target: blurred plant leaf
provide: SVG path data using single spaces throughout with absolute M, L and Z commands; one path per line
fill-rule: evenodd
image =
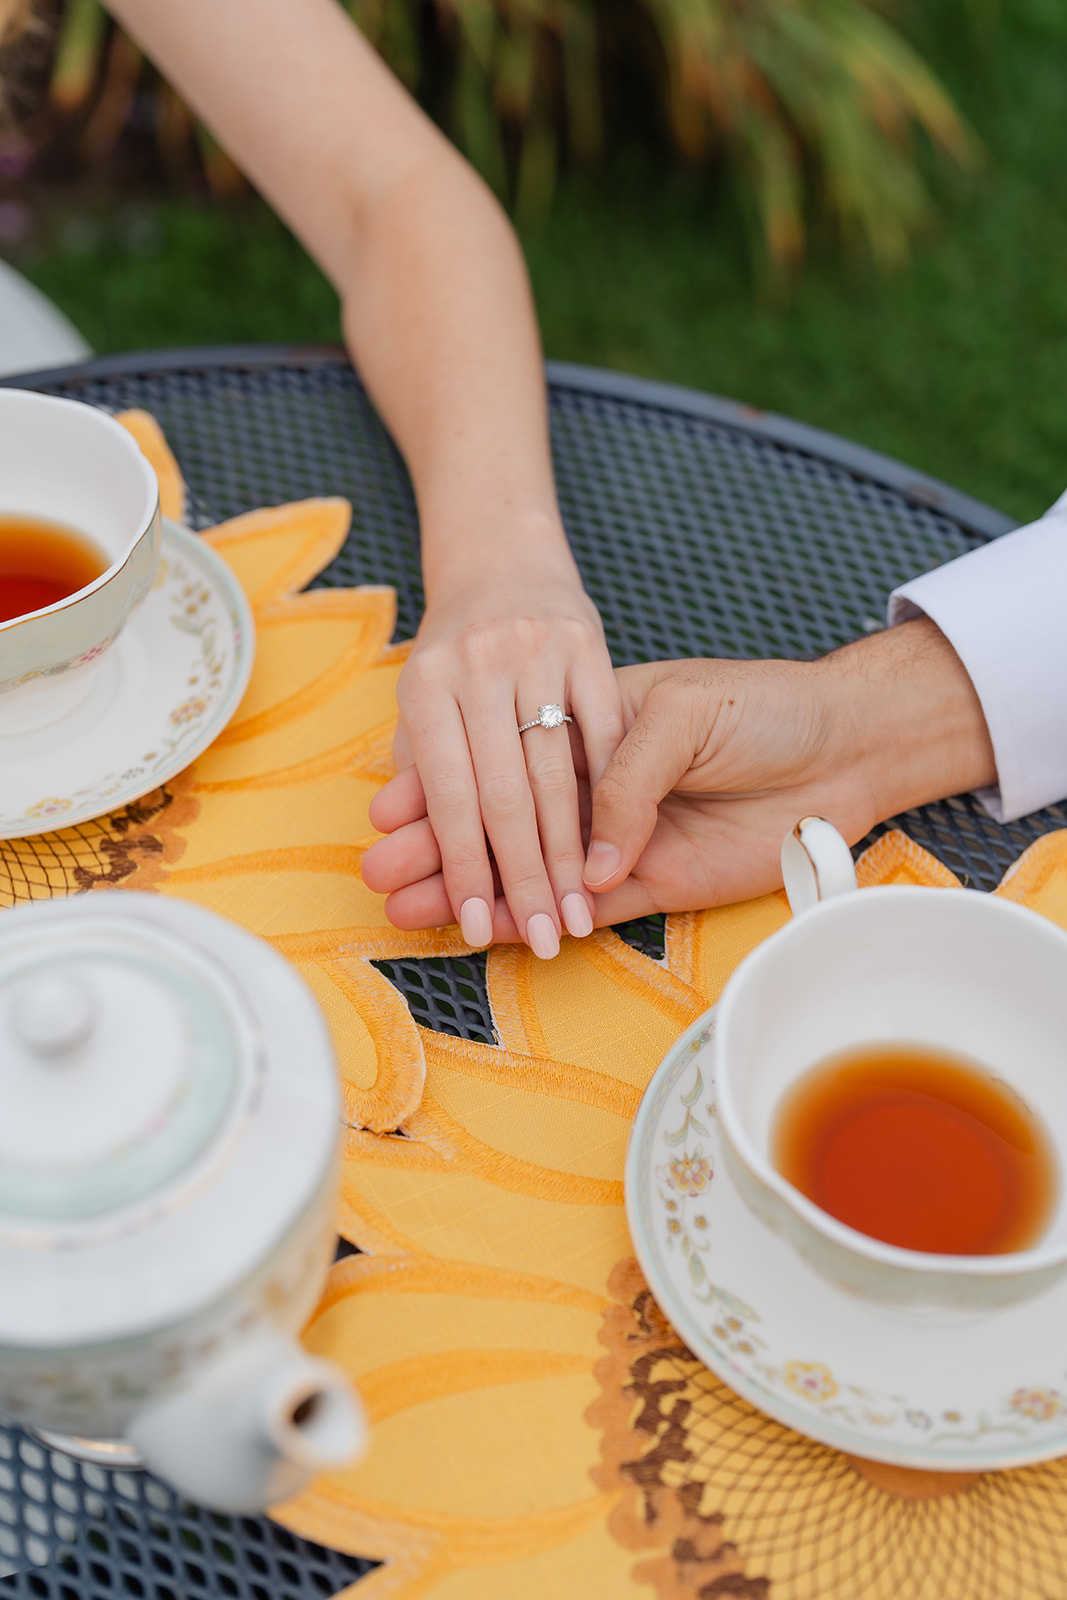
M 80 141 L 82 152 L 91 165 L 100 159 L 114 146 L 130 116 L 144 64 L 142 53 L 128 36 L 117 30 L 110 35 L 105 55 L 103 77 L 90 114 L 83 127 Z
M 535 227 L 549 210 L 560 163 L 598 161 L 610 137 L 603 108 L 637 92 L 659 111 L 679 156 L 708 172 L 709 188 L 726 176 L 740 198 L 752 254 L 767 280 L 781 287 L 803 260 L 813 219 L 827 217 L 843 244 L 888 269 L 905 259 L 931 208 L 920 156 L 923 140 L 961 169 L 976 165 L 979 144 L 929 68 L 872 0 L 343 0 L 347 10 L 401 79 L 424 100 L 524 227 Z M 242 186 L 232 163 L 104 15 L 98 0 L 66 0 L 51 87 L 51 104 L 64 118 L 83 117 L 82 149 L 97 161 L 117 139 L 136 102 L 147 96 L 161 161 L 173 184 L 186 185 L 196 174 L 218 196 L 233 194 Z M 995 27 L 999 0 L 963 0 L 966 15 L 985 30 Z
M 388 0 L 346 0 L 346 8 L 361 31 L 390 64 L 392 69 L 409 90 L 416 90 L 419 74 L 418 17 L 417 6 L 409 3 L 392 3 Z
M 30 15 L 30 7 L 29 0 L 16 0 L 15 4 L 6 9 L 0 22 L 0 48 L 5 46 L 25 29 Z
M 579 161 L 590 163 L 599 160 L 603 147 L 603 127 L 599 79 L 596 18 L 590 0 L 576 0 L 559 8 L 557 28 L 561 48 L 567 118 L 567 129 L 570 146 Z
M 658 32 L 668 72 L 673 120 L 680 148 L 696 158 L 717 142 L 749 191 L 747 213 L 758 222 L 761 249 L 773 275 L 781 278 L 803 256 L 809 211 L 820 201 L 847 242 L 864 247 L 881 267 L 894 265 L 906 256 L 910 240 L 928 213 L 928 198 L 919 171 L 914 135 L 919 131 L 961 168 L 975 164 L 979 145 L 947 95 L 913 49 L 864 0 L 644 0 Z
M 230 200 L 245 192 L 247 184 L 242 173 L 208 128 L 197 122 L 195 133 L 207 185 L 212 195 L 219 200 Z
M 531 120 L 524 133 L 518 167 L 514 208 L 517 222 L 526 230 L 533 231 L 542 225 L 549 210 L 555 185 L 558 149 L 556 132 L 547 116 Z
M 69 0 L 60 31 L 50 89 L 50 100 L 61 112 L 70 113 L 78 110 L 85 104 L 101 72 L 101 62 L 108 17 L 97 0 Z

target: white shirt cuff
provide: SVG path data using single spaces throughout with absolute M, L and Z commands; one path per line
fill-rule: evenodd
M 998 821 L 1011 821 L 1067 796 L 1067 492 L 1042 519 L 1002 537 L 899 587 L 889 598 L 888 621 L 893 625 L 923 613 L 936 623 L 959 655 L 974 685 L 987 722 L 997 767 L 998 788 L 978 791 L 978 799 Z

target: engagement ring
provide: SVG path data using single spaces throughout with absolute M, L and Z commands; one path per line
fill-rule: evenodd
M 519 726 L 518 731 L 521 734 L 537 725 L 547 729 L 554 729 L 565 723 L 570 723 L 573 719 L 564 713 L 562 706 L 556 704 L 540 705 L 536 718 Z

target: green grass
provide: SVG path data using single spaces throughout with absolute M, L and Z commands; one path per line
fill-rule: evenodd
M 985 169 L 969 180 L 939 180 L 940 209 L 908 270 L 881 280 L 860 262 L 842 263 L 824 246 L 784 307 L 759 304 L 739 248 L 736 218 L 727 203 L 713 204 L 695 177 L 665 177 L 648 162 L 618 160 L 605 175 L 565 182 L 547 226 L 526 244 L 548 354 L 686 384 L 796 416 L 901 458 L 1023 519 L 1037 515 L 1067 483 L 1067 126 L 1063 115 L 1067 9 L 1059 0 L 1003 0 L 999 33 L 983 35 L 981 21 L 992 0 L 917 0 L 901 20 L 957 95 L 989 151 Z M 214 341 L 336 339 L 337 305 L 328 286 L 280 225 L 255 204 L 226 212 L 190 202 L 169 202 L 54 228 L 51 244 L 20 264 L 79 324 L 99 352 Z
M 92 210 L 45 226 L 47 245 L 16 264 L 74 320 L 98 354 L 180 345 L 240 342 L 340 339 L 338 304 L 333 290 L 295 240 L 265 207 L 253 202 L 229 210 L 190 200 L 168 200 L 113 208 L 96 206 Z

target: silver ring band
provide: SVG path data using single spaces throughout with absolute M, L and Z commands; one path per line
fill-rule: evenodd
M 539 706 L 537 718 L 519 726 L 518 731 L 520 735 L 534 727 L 539 726 L 548 729 L 554 729 L 566 723 L 571 723 L 573 719 L 564 713 L 562 706 L 555 703 Z

